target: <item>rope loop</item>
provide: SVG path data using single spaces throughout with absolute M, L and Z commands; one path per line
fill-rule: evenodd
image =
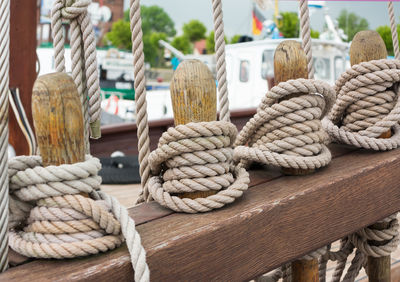
M 205 212 L 222 207 L 240 197 L 248 187 L 249 181 L 249 176 L 245 169 L 239 166 L 235 167 L 231 164 L 233 153 L 232 146 L 237 134 L 237 129 L 232 123 L 224 121 L 214 121 L 210 122 L 191 123 L 170 128 L 161 137 L 157 149 L 151 152 L 148 159 L 152 175 L 149 182 L 149 191 L 151 195 L 158 203 L 175 211 L 190 213 Z M 199 191 L 211 191 L 213 190 L 219 193 L 203 198 L 197 198 L 193 200 L 188 198 L 180 198 L 174 194 Z
M 72 72 L 72 77 L 77 87 L 81 100 L 85 123 L 86 152 L 89 153 L 89 131 L 92 138 L 100 138 L 100 121 L 101 105 L 99 76 L 97 68 L 96 43 L 92 24 L 87 9 L 92 0 L 55 0 L 51 14 L 51 24 L 55 55 L 55 67 L 57 72 L 66 72 L 64 55 L 65 53 L 64 46 L 65 40 L 63 26 L 63 21 L 67 20 L 70 24 L 71 28 L 71 50 Z
M 326 146 L 327 136 L 322 128 L 320 119 L 330 110 L 335 98 L 334 90 L 325 82 L 308 79 L 298 79 L 280 83 L 271 89 L 263 99 L 255 114 L 241 131 L 235 143 L 234 160 L 254 161 L 265 164 L 288 168 L 303 169 L 313 169 L 323 167 L 331 161 L 331 154 Z M 281 99 L 295 95 L 295 96 L 285 100 Z
M 323 121 L 323 125 L 333 141 L 367 149 L 380 150 L 389 150 L 397 148 L 400 144 L 400 133 L 398 123 L 400 119 L 400 103 L 398 97 L 398 82 L 400 82 L 400 60 L 391 60 L 383 59 L 360 63 L 353 66 L 339 77 L 335 86 L 338 97 L 327 118 Z M 389 138 L 379 138 L 383 133 L 394 130 L 394 134 Z
M 97 158 L 87 155 L 84 162 L 54 166 L 43 167 L 41 158 L 37 156 L 21 156 L 10 160 L 8 169 L 10 193 L 9 244 L 12 249 L 21 254 L 28 257 L 65 259 L 105 252 L 121 245 L 125 237 L 130 254 L 136 281 L 149 281 L 149 271 L 145 258 L 145 252 L 141 244 L 140 236 L 135 229 L 135 223 L 129 216 L 127 210 L 119 204 L 117 200 L 99 191 L 101 179 L 98 175 L 101 165 Z

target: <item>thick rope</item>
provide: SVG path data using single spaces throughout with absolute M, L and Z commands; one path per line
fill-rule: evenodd
M 87 9 L 92 0 L 56 0 L 53 5 L 52 12 L 52 20 L 51 24 L 54 43 L 56 72 L 65 72 L 64 45 L 65 41 L 64 36 L 64 31 L 62 25 L 63 21 L 70 21 L 71 31 L 71 46 L 72 76 L 75 83 L 76 83 L 83 107 L 83 111 L 85 120 L 90 119 L 90 129 L 88 123 L 85 122 L 85 136 L 86 152 L 89 153 L 89 130 L 92 138 L 100 138 L 100 87 L 97 67 L 96 50 L 96 44 L 93 29 Z
M 10 4 L 9 0 L 0 1 L 0 171 L 2 172 L 0 178 L 0 272 L 5 271 L 8 267 L 8 236 L 7 232 L 8 212 L 9 199 L 8 196 L 8 176 L 5 172 L 7 167 L 8 157 L 8 105 L 9 77 L 9 31 L 10 9 Z
M 217 62 L 216 66 L 217 70 L 217 76 L 219 95 L 220 121 L 221 120 L 229 122 L 230 120 L 229 106 L 227 80 L 226 68 L 225 55 L 225 47 L 224 28 L 222 6 L 222 0 L 212 0 L 213 9 L 214 27 L 215 48 L 215 52 L 217 57 Z
M 397 27 L 395 19 L 394 9 L 393 7 L 393 3 L 394 2 L 390 1 L 388 3 L 388 9 L 390 21 L 391 30 L 393 46 L 394 50 L 395 57 L 398 61 L 400 59 L 400 55 L 398 38 Z
M 98 191 L 102 180 L 97 174 L 101 167 L 100 161 L 88 155 L 84 162 L 67 165 L 42 167 L 41 158 L 37 156 L 21 156 L 10 160 L 8 172 L 10 179 L 10 210 L 9 231 L 10 237 L 9 244 L 12 249 L 25 256 L 39 258 L 49 258 L 64 259 L 95 254 L 113 249 L 121 245 L 125 236 L 135 274 L 135 281 L 149 281 L 149 270 L 146 263 L 145 251 L 141 245 L 140 236 L 136 230 L 134 221 L 130 218 L 126 209 L 114 198 Z M 91 196 L 86 197 L 81 194 Z
M 263 99 L 255 115 L 242 129 L 235 143 L 236 147 L 234 153 L 235 160 L 245 160 L 287 168 L 304 169 L 315 169 L 327 165 L 331 159 L 331 154 L 325 145 L 327 137 L 322 128 L 320 119 L 324 116 L 334 102 L 335 96 L 333 89 L 326 83 L 321 81 L 302 79 L 298 79 L 280 83 L 271 89 Z M 281 99 L 292 94 L 305 94 L 300 96 L 281 101 Z
M 149 183 L 149 190 L 152 196 L 158 203 L 175 211 L 188 213 L 205 212 L 221 207 L 232 202 L 247 190 L 249 182 L 249 176 L 245 169 L 239 166 L 232 166 L 232 146 L 237 134 L 237 129 L 232 123 L 224 121 L 209 122 L 191 123 L 171 128 L 161 136 L 157 149 L 150 154 L 149 162 L 153 176 Z M 215 194 L 204 198 L 191 199 L 178 197 L 173 194 L 200 191 L 219 191 Z
M 302 42 L 302 47 L 305 52 L 307 57 L 308 76 L 309 80 L 314 78 L 314 73 L 312 55 L 311 33 L 310 24 L 309 11 L 308 4 L 308 0 L 300 0 L 300 27 Z
M 135 79 L 134 83 L 135 91 L 136 113 L 137 119 L 137 131 L 139 156 L 138 156 L 140 167 L 141 184 L 142 190 L 139 196 L 138 203 L 145 201 L 150 201 L 152 198 L 148 191 L 148 183 L 150 175 L 150 168 L 148 163 L 148 159 L 150 152 L 150 143 L 148 121 L 147 111 L 145 71 L 143 47 L 143 38 L 141 25 L 140 4 L 140 0 L 131 0 L 130 5 L 130 26 L 132 34 L 132 51 L 134 58 L 134 75 Z
M 392 89 L 393 86 L 400 81 L 400 61 L 384 59 L 366 62 L 354 65 L 350 69 L 343 73 L 336 83 L 336 90 L 338 97 L 329 115 L 323 122 L 324 127 L 334 141 L 368 149 L 379 150 L 381 151 L 395 149 L 400 145 L 400 133 L 398 123 L 400 119 L 400 103 L 398 99 L 397 89 Z M 395 134 L 390 138 L 379 138 L 381 134 L 393 129 Z

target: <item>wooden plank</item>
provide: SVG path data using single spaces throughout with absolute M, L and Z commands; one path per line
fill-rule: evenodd
M 300 257 L 312 250 L 327 244 L 400 210 L 400 175 L 392 172 L 400 170 L 400 150 L 378 153 L 360 150 L 335 159 L 329 166 L 310 176 L 288 176 L 276 178 L 271 181 L 254 186 L 233 204 L 211 213 L 191 215 L 174 213 L 138 226 L 147 255 L 153 281 L 210 280 L 237 281 L 253 278 L 277 267 L 282 264 Z M 33 278 L 48 281 L 66 280 L 71 281 L 106 281 L 110 280 L 125 281 L 132 279 L 132 272 L 128 251 L 123 247 L 114 251 L 88 258 L 69 260 L 60 262 L 39 260 L 11 269 L 0 276 L 0 280 L 28 281 Z
M 10 88 L 19 88 L 21 100 L 26 112 L 27 117 L 32 126 L 31 97 L 33 84 L 36 78 L 36 38 L 37 16 L 37 0 L 11 0 L 10 5 L 11 12 L 10 17 L 10 83 L 9 81 Z M 10 117 L 9 124 L 10 134 L 9 139 L 15 150 L 18 155 L 28 154 L 28 144 L 25 140 L 24 136 L 20 130 L 15 117 L 10 106 Z

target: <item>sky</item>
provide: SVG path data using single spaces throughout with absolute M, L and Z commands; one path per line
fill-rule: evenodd
M 213 29 L 211 0 L 141 0 L 141 4 L 146 6 L 157 5 L 163 8 L 169 15 L 175 23 L 175 27 L 178 33 L 181 33 L 181 29 L 183 24 L 193 19 L 197 19 L 204 23 L 209 31 Z M 369 1 L 326 1 L 329 15 L 336 20 L 342 9 L 346 9 L 359 15 L 367 19 L 370 25 L 370 29 L 375 29 L 381 25 L 389 25 L 389 21 L 387 9 L 387 2 Z M 225 31 L 228 38 L 236 34 L 244 34 L 251 35 L 251 14 L 253 1 L 249 0 L 222 0 L 224 17 Z M 322 32 L 324 21 L 324 13 L 320 10 L 315 12 L 311 16 L 311 27 Z M 298 1 L 290 0 L 279 1 L 279 12 L 290 11 L 298 12 Z M 400 2 L 394 2 L 394 6 L 397 22 L 400 23 Z M 263 12 L 266 18 L 272 19 L 273 15 L 273 7 L 268 10 Z M 125 0 L 125 8 L 129 7 L 129 0 Z

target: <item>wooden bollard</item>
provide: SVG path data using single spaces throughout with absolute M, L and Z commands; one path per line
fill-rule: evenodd
M 367 31 L 359 31 L 354 37 L 350 49 L 350 63 L 353 65 L 372 60 L 387 59 L 387 52 L 385 44 L 378 32 L 369 30 Z M 391 255 L 383 257 L 377 258 L 369 256 L 368 259 L 368 276 L 370 282 L 391 282 Z M 385 229 L 389 227 L 389 223 L 380 222 L 370 226 L 376 229 Z M 389 131 L 382 133 L 379 138 L 391 138 L 391 129 Z M 382 242 L 370 242 L 373 244 L 379 244 Z
M 64 73 L 53 73 L 41 76 L 36 80 L 33 87 L 32 102 L 32 109 L 34 125 L 38 144 L 43 162 L 43 166 L 67 164 L 85 161 L 84 140 L 84 133 L 82 108 L 75 83 L 70 76 Z
M 212 74 L 206 65 L 198 60 L 185 60 L 179 65 L 174 74 L 170 86 L 171 97 L 174 115 L 174 119 L 175 125 L 184 124 L 195 122 L 214 121 L 217 119 L 216 100 L 216 85 Z M 214 191 L 199 191 L 197 192 L 175 194 L 181 198 L 189 198 L 193 199 L 201 197 L 206 197 L 217 193 Z
M 285 40 L 279 44 L 275 52 L 274 59 L 274 73 L 275 85 L 292 79 L 304 78 L 308 78 L 307 57 L 299 42 L 292 40 Z M 302 259 L 294 261 L 291 265 L 292 269 L 292 280 L 298 282 L 312 282 L 319 281 L 318 263 L 318 259 L 307 260 Z M 308 170 L 288 168 L 282 168 L 282 173 L 289 175 L 304 175 L 312 173 L 316 170 L 312 169 Z M 288 99 L 304 94 L 292 94 L 284 98 Z

